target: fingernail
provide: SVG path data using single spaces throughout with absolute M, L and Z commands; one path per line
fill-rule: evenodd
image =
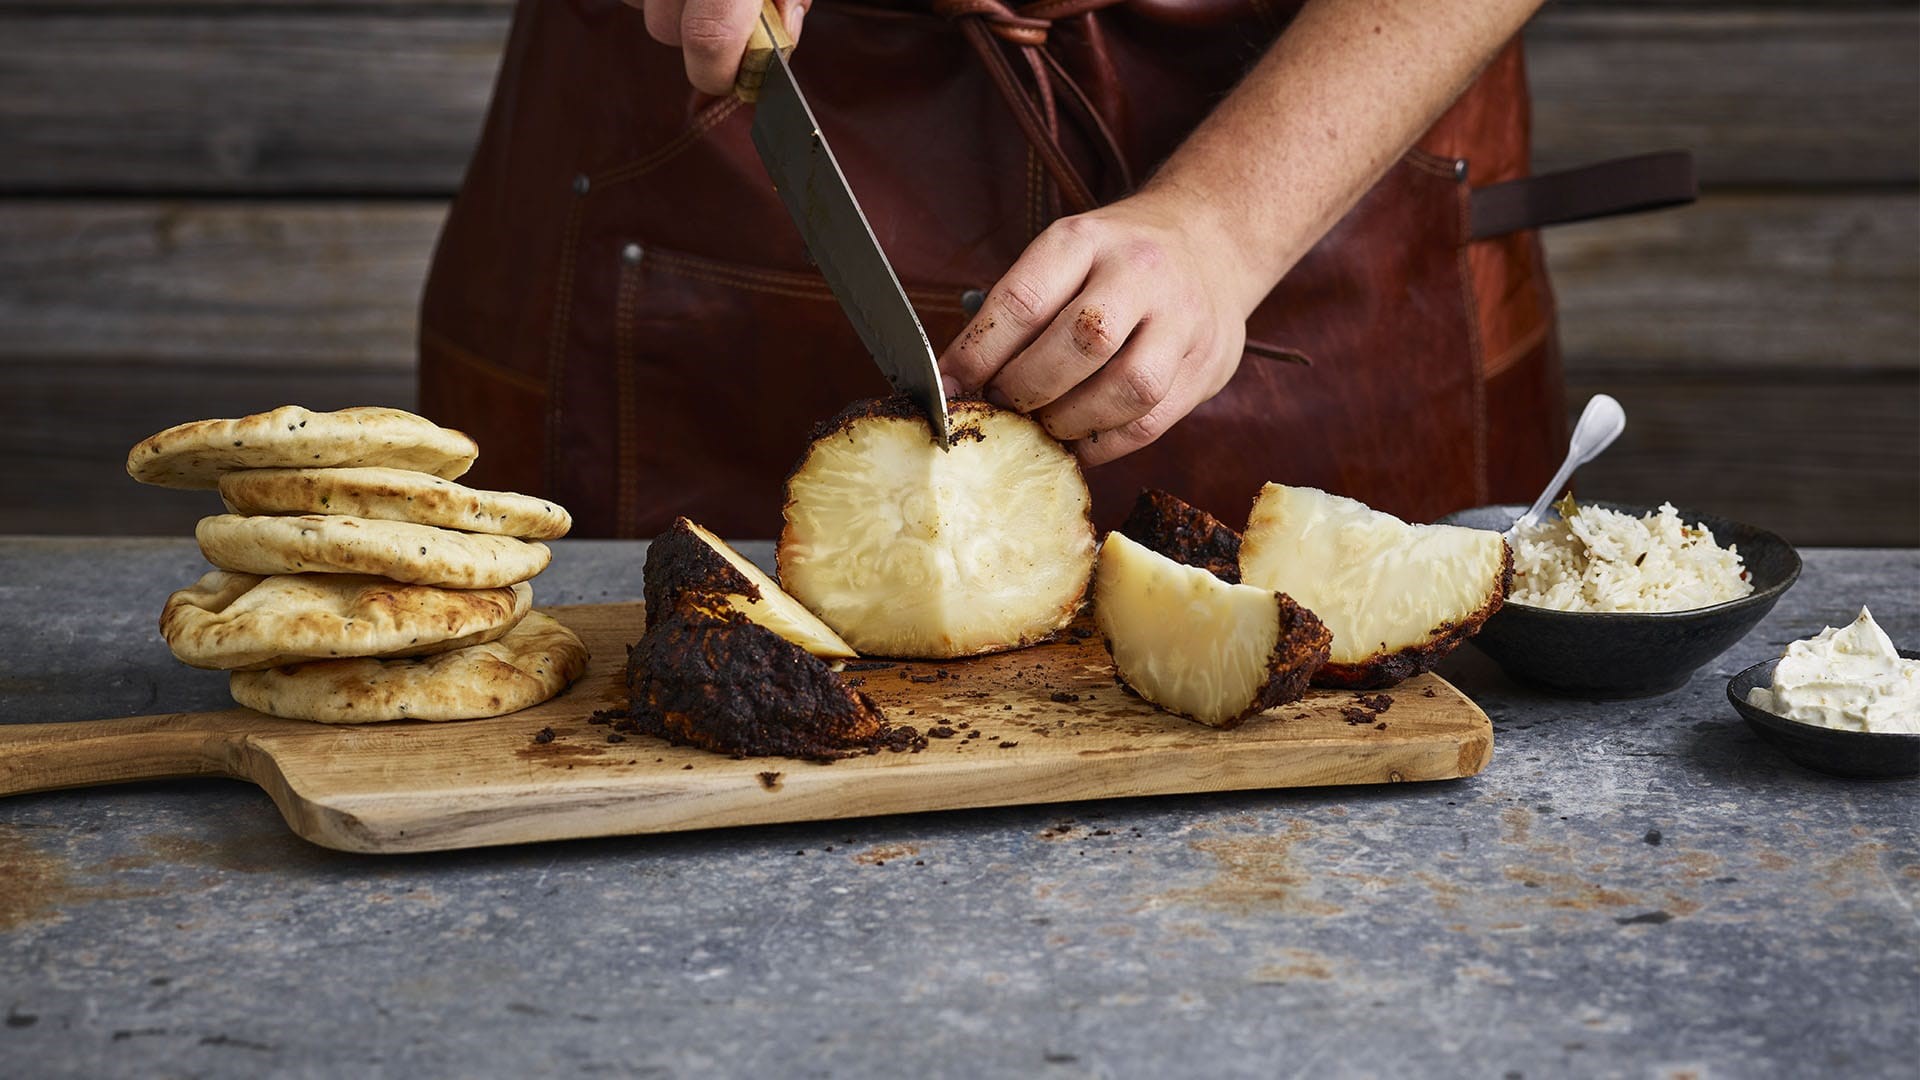
M 941 379 L 944 395 L 950 399 L 961 394 L 962 390 L 961 384 L 953 376 L 943 373 Z

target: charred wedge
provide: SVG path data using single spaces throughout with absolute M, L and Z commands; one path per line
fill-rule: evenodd
M 974 399 L 951 402 L 952 447 L 941 451 L 918 408 L 904 397 L 858 403 L 819 430 L 788 481 L 778 556 L 780 578 L 790 592 L 862 654 L 906 658 L 950 658 L 1009 649 L 1044 640 L 1067 625 L 1083 604 L 1095 553 L 1089 494 L 1075 458 L 1030 418 Z
M 1209 514 L 1166 492 L 1156 489 L 1142 489 L 1119 531 L 1151 550 L 1181 563 L 1206 570 L 1227 583 L 1240 583 L 1238 560 L 1242 537 Z
M 1330 661 L 1315 675 L 1315 685 L 1351 688 L 1385 688 L 1429 669 L 1473 633 L 1500 607 L 1512 580 L 1512 555 L 1499 533 L 1452 526 L 1409 524 L 1356 501 L 1313 489 L 1267 484 L 1256 500 L 1241 549 L 1240 566 L 1244 582 L 1285 592 L 1310 608 L 1333 632 Z
M 644 572 L 648 628 L 688 596 L 713 596 L 751 620 L 817 656 L 835 659 L 852 658 L 858 654 L 819 618 L 782 590 L 774 580 L 708 530 L 682 516 L 649 545 Z
M 1312 613 L 1282 594 L 1248 585 L 1227 583 L 1203 569 L 1182 564 L 1150 550 L 1119 533 L 1111 533 L 1102 545 L 1095 577 L 1094 614 L 1121 679 L 1144 698 L 1165 709 L 1215 727 L 1233 729 L 1254 713 L 1301 698 L 1314 671 L 1327 659 L 1331 634 Z
M 847 684 L 825 662 L 730 608 L 702 597 L 666 608 L 629 654 L 626 676 L 630 718 L 640 732 L 716 752 L 748 756 L 779 755 L 825 761 L 883 749 L 907 749 L 924 741 L 913 728 L 889 726 L 877 705 Z

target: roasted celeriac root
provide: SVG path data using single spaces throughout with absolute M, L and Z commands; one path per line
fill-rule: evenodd
M 649 545 L 644 571 L 647 624 L 650 628 L 689 595 L 713 595 L 749 619 L 816 656 L 837 660 L 856 657 L 854 649 L 814 614 L 780 588 L 773 579 L 708 530 L 682 516 Z
M 628 654 L 627 681 L 630 718 L 640 732 L 712 751 L 746 756 L 779 755 L 825 761 L 883 749 L 906 750 L 925 746 L 925 738 L 911 727 L 892 727 L 876 705 L 823 662 L 710 595 L 690 595 L 662 613 Z
M 1114 532 L 1101 545 L 1094 590 L 1094 614 L 1121 679 L 1144 698 L 1165 709 L 1215 727 L 1232 729 L 1254 714 L 1301 697 L 1314 671 L 1327 659 L 1331 634 L 1312 613 L 1276 591 L 1225 582 L 1206 570 L 1178 563 Z
M 1287 593 L 1319 616 L 1334 633 L 1330 659 L 1313 678 L 1316 685 L 1349 688 L 1385 688 L 1429 669 L 1473 633 L 1500 607 L 1512 580 L 1512 555 L 1499 533 L 1444 525 L 1412 525 L 1353 500 L 1316 490 L 1269 483 L 1256 499 L 1240 552 L 1240 572 L 1245 583 Z
M 951 402 L 952 449 L 941 451 L 916 405 L 899 397 L 856 404 L 822 427 L 788 481 L 778 556 L 780 577 L 788 590 L 862 654 L 904 658 L 951 658 L 1015 648 L 1044 640 L 1065 627 L 1083 605 L 1095 553 L 1089 494 L 1075 458 L 1030 418 L 973 399 Z
M 1164 491 L 1143 488 L 1119 531 L 1150 549 L 1186 565 L 1201 567 L 1228 583 L 1239 583 L 1238 555 L 1241 536 L 1209 514 Z

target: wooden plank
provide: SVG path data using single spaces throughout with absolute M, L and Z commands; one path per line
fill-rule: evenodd
M 1732 11 L 1562 10 L 1540 16 L 1527 32 L 1534 115 L 1536 166 L 1542 170 L 1667 147 L 1692 148 L 1707 184 L 1907 184 L 1920 178 L 1920 66 L 1914 63 L 1914 42 L 1920 34 L 1920 14 L 1911 9 L 1889 11 Z
M 182 533 L 208 506 L 191 495 L 128 488 L 119 463 L 136 439 L 182 419 L 250 412 L 295 400 L 325 408 L 354 403 L 410 404 L 415 298 L 442 204 L 0 202 L 0 459 L 0 518 L 9 532 Z M 1601 387 L 1620 394 L 1635 416 L 1628 440 L 1583 475 L 1617 498 L 1672 498 L 1785 531 L 1801 542 L 1912 543 L 1916 480 L 1912 378 L 1920 348 L 1915 297 L 1920 291 L 1913 197 L 1871 194 L 1829 197 L 1717 196 L 1690 210 L 1562 230 L 1551 241 L 1571 370 L 1579 398 Z M 1779 484 L 1771 463 L 1787 462 L 1797 478 L 1790 491 Z M 1755 432 L 1777 433 L 1751 453 Z
M 456 186 L 480 124 L 508 19 L 498 5 L 270 4 L 104 5 L 83 15 L 35 6 L 0 6 L 0 192 L 450 192 Z M 1920 173 L 1920 69 L 1910 56 L 1920 18 L 1911 8 L 1796 9 L 1552 8 L 1529 29 L 1539 163 L 1548 167 L 1672 146 L 1692 146 L 1710 183 L 1912 183 Z
M 1773 375 L 1715 378 L 1644 374 L 1613 376 L 1593 372 L 1569 379 L 1570 415 L 1595 391 L 1618 397 L 1628 412 L 1628 428 L 1616 444 L 1578 474 L 1578 490 L 1586 497 L 1655 504 L 1665 501 L 1776 531 L 1797 545 L 1915 546 L 1920 540 L 1920 370 L 1834 379 Z
M 1348 723 L 1349 691 L 1319 691 L 1223 732 L 1166 713 L 1115 686 L 1111 662 L 1097 634 L 970 660 L 902 664 L 865 675 L 863 688 L 896 723 L 966 723 L 981 737 L 932 739 L 924 751 L 854 757 L 825 766 L 786 758 L 735 759 L 638 735 L 612 746 L 591 713 L 625 706 L 624 646 L 638 639 L 644 616 L 638 603 L 552 609 L 592 650 L 591 668 L 570 692 L 550 703 L 504 717 L 453 723 L 386 723 L 342 727 L 274 719 L 246 710 L 73 723 L 0 725 L 0 795 L 167 775 L 225 773 L 262 784 L 296 833 L 327 847 L 385 854 L 574 838 L 1175 793 L 1432 780 L 1474 775 L 1489 761 L 1493 739 L 1487 715 L 1446 681 L 1429 673 L 1399 686 L 1380 727 Z M 541 728 L 551 728 L 551 742 L 532 741 Z
M 503 12 L 480 11 L 416 14 L 378 12 L 0 14 L 0 190 L 65 191 L 379 191 L 451 193 L 478 136 L 508 22 Z
M 284 356 L 260 357 L 248 365 L 235 356 L 220 364 L 81 361 L 11 357 L 0 359 L 0 482 L 0 534 L 190 535 L 198 518 L 219 511 L 219 498 L 207 492 L 177 491 L 136 485 L 124 472 L 125 455 L 137 441 L 171 424 L 206 417 L 243 415 L 294 402 L 323 410 L 367 403 L 412 408 L 416 399 L 411 365 L 359 367 L 291 362 Z
M 0 356 L 253 362 L 263 357 L 312 362 L 403 365 L 412 358 L 417 297 L 445 204 L 431 200 L 384 203 L 114 201 L 0 201 Z M 1711 195 L 1692 208 L 1553 230 L 1547 240 L 1570 364 L 1577 370 L 1907 370 L 1920 352 L 1920 196 L 1870 193 L 1837 195 Z
M 1580 474 L 1581 491 L 1591 496 L 1652 503 L 1665 499 L 1772 529 L 1801 544 L 1920 545 L 1920 374 L 1848 373 L 1816 380 L 1781 372 L 1717 377 L 1577 371 L 1570 380 L 1569 407 L 1574 411 L 1592 392 L 1611 392 L 1625 403 L 1631 419 L 1623 440 Z M 124 454 L 139 438 L 182 419 L 239 415 L 294 401 L 325 409 L 352 404 L 413 405 L 413 380 L 409 370 L 342 372 L 331 367 L 294 365 L 52 365 L 0 363 L 0 462 L 0 533 L 183 535 L 216 506 L 207 494 L 135 487 L 123 474 Z
M 394 365 L 411 363 L 417 299 L 445 207 L 442 201 L 363 203 L 108 201 L 31 201 L 0 202 L 0 355 L 52 358 L 167 358 L 199 363 L 255 361 Z
M 1553 229 L 1544 236 L 1559 306 L 1562 340 L 1572 368 L 1592 372 L 1763 369 L 1789 371 L 1913 370 L 1920 351 L 1920 195 L 1901 193 L 1833 196 L 1710 194 L 1693 207 Z

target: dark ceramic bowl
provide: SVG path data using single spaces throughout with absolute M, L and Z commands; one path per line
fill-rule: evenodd
M 1726 693 L 1733 707 L 1759 736 L 1801 766 L 1819 772 L 1856 779 L 1891 780 L 1920 776 L 1920 735 L 1836 730 L 1787 719 L 1747 703 L 1747 693 L 1757 687 L 1770 686 L 1778 657 L 1747 668 L 1730 679 Z M 1901 656 L 1911 659 L 1920 658 L 1920 653 L 1900 649 Z
M 1659 695 L 1683 687 L 1696 669 L 1727 651 L 1761 620 L 1799 576 L 1802 562 L 1792 546 L 1774 533 L 1682 508 L 1679 513 L 1687 524 L 1705 523 L 1720 546 L 1736 545 L 1755 588 L 1747 597 L 1707 607 L 1675 612 L 1568 612 L 1507 602 L 1470 641 L 1515 679 L 1561 695 L 1594 698 L 1623 698 Z M 1504 532 L 1525 506 L 1492 506 L 1462 511 L 1442 518 L 1440 522 Z M 1657 508 L 1600 501 L 1590 504 L 1639 516 Z

